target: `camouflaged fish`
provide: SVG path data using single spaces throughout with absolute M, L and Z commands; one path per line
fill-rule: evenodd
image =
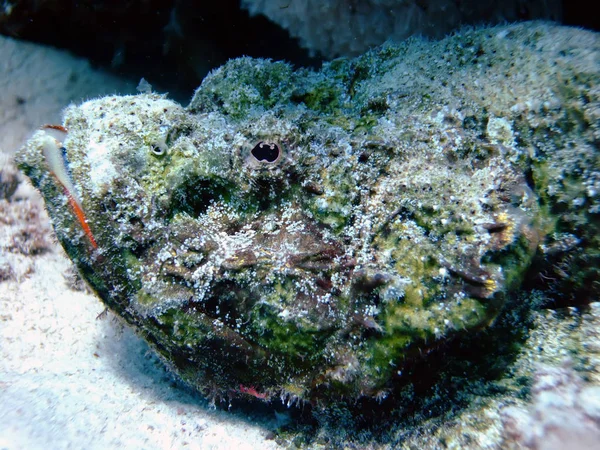
M 319 402 L 339 397 L 383 396 L 402 375 L 403 366 L 439 343 L 473 333 L 493 323 L 513 288 L 518 288 L 537 251 L 550 245 L 557 221 L 550 212 L 557 199 L 549 190 L 561 165 L 547 155 L 560 155 L 566 141 L 584 144 L 594 132 L 574 131 L 566 109 L 579 107 L 557 71 L 572 70 L 598 77 L 589 66 L 556 65 L 557 51 L 545 51 L 544 43 L 554 43 L 550 25 L 472 30 L 433 44 L 417 41 L 397 47 L 385 46 L 354 60 L 335 60 L 318 72 L 295 70 L 285 63 L 243 58 L 231 61 L 208 76 L 186 109 L 156 93 L 105 97 L 67 108 L 63 125 L 38 130 L 19 153 L 18 164 L 43 194 L 60 242 L 101 300 L 139 332 L 181 378 L 209 396 L 241 394 L 265 400 L 275 397 Z M 522 45 L 535 34 L 538 46 Z M 60 136 L 52 135 L 52 128 L 65 130 Z M 586 207 L 598 199 L 588 195 Z

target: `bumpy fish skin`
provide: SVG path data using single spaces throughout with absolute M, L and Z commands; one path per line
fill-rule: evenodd
M 105 97 L 66 109 L 64 125 L 69 131 L 63 143 L 76 190 L 98 246 L 95 250 L 70 209 L 66 196 L 45 162 L 41 149 L 46 131 L 36 132 L 17 157 L 20 166 L 44 195 L 59 241 L 104 303 L 136 328 L 181 378 L 208 395 L 253 391 L 260 399 L 275 395 L 323 401 L 344 396 L 375 396 L 391 387 L 403 364 L 439 342 L 479 330 L 494 321 L 511 290 L 518 287 L 537 250 L 552 243 L 557 222 L 552 209 L 560 192 L 553 155 L 560 154 L 567 141 L 589 146 L 598 130 L 598 77 L 593 62 L 556 64 L 558 51 L 571 40 L 556 41 L 555 33 L 579 33 L 597 44 L 599 39 L 581 31 L 532 24 L 464 32 L 435 44 L 413 41 L 398 47 L 382 47 L 354 60 L 335 60 L 319 72 L 295 71 L 287 64 L 247 58 L 233 60 L 207 77 L 186 109 L 158 94 Z M 599 198 L 590 189 L 586 199 L 566 206 L 586 219 Z M 589 76 L 585 83 L 566 86 L 560 75 L 566 72 Z M 575 99 L 591 84 L 597 87 L 584 106 Z M 580 177 L 595 180 L 594 166 Z M 587 124 L 574 131 L 573 122 L 582 120 Z

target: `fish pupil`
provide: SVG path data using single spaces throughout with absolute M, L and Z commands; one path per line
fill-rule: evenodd
M 255 158 L 260 162 L 264 162 L 273 163 L 278 159 L 280 154 L 280 150 L 278 146 L 274 143 L 267 143 L 260 141 L 251 151 L 251 155 Z

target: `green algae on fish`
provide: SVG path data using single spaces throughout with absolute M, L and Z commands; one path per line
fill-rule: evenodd
M 273 396 L 321 402 L 341 397 L 382 396 L 402 374 L 402 365 L 439 343 L 478 331 L 493 322 L 511 291 L 519 287 L 539 248 L 548 248 L 561 232 L 582 239 L 597 230 L 574 227 L 573 215 L 585 222 L 598 213 L 598 165 L 584 168 L 573 177 L 573 186 L 557 182 L 557 158 L 578 158 L 565 150 L 571 145 L 590 146 L 588 157 L 597 162 L 598 121 L 598 39 L 593 55 L 582 61 L 561 56 L 561 46 L 573 46 L 573 41 L 553 39 L 553 32 L 586 33 L 542 24 L 469 30 L 435 44 L 414 40 L 399 46 L 384 46 L 356 59 L 331 61 L 319 72 L 293 69 L 285 63 L 247 58 L 235 59 L 206 77 L 187 109 L 155 93 L 100 98 L 66 109 L 64 124 L 69 133 L 59 142 L 97 249 L 69 207 L 68 199 L 43 155 L 49 131 L 40 129 L 17 155 L 18 164 L 43 194 L 60 242 L 102 301 L 134 327 L 184 380 L 211 397 L 236 392 L 266 399 Z M 582 251 L 591 257 L 598 254 L 597 239 Z M 598 266 L 589 270 L 587 280 L 598 282 Z M 575 192 L 559 212 L 563 191 Z M 567 87 L 561 73 L 578 75 Z

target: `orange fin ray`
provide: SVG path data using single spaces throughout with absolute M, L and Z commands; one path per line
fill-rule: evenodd
M 69 203 L 74 211 L 77 218 L 91 244 L 94 249 L 97 249 L 98 247 L 97 243 L 89 226 L 84 211 L 76 200 L 65 187 L 65 194 L 67 195 Z

